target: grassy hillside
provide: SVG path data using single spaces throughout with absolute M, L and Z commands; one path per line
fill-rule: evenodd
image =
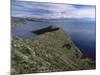
M 11 71 L 12 75 L 17 74 L 21 74 L 25 73 L 25 74 L 29 73 L 46 72 L 64 71 L 77 70 L 91 69 L 95 69 L 95 62 L 83 55 L 81 52 L 75 45 L 71 40 L 69 36 L 64 33 L 62 29 L 60 29 L 52 32 L 48 32 L 40 35 L 36 37 L 34 37 L 30 39 L 24 39 L 16 37 L 12 35 L 12 40 L 11 38 L 12 43 L 11 56 Z

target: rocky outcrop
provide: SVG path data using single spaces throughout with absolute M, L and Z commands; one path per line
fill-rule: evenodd
M 64 33 L 62 29 L 58 29 L 51 32 L 49 31 L 42 34 L 34 38 L 34 37 L 31 39 L 25 39 L 19 38 L 12 36 L 12 40 L 11 61 L 11 71 L 12 75 L 17 74 L 25 74 L 30 73 L 47 72 L 64 71 L 78 70 L 95 69 L 95 62 L 88 58 L 84 56 L 81 52 L 75 45 L 71 40 L 69 36 Z
M 38 35 L 43 34 L 48 32 L 52 32 L 60 29 L 58 28 L 60 27 L 55 27 L 51 25 L 49 26 L 44 28 L 38 29 L 34 31 L 31 32 Z

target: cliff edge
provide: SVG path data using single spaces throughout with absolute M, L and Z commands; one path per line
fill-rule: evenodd
M 64 71 L 78 70 L 95 69 L 95 62 L 83 55 L 79 49 L 77 48 L 68 35 L 66 35 L 62 29 L 59 29 L 51 32 L 47 32 L 36 37 L 34 37 L 30 39 L 24 39 L 13 36 L 12 37 L 12 47 L 11 54 L 12 52 L 11 59 L 11 69 L 12 75 L 17 74 L 23 74 L 32 73 L 43 72 L 47 72 Z

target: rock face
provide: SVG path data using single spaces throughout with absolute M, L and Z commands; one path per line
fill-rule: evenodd
M 11 61 L 11 71 L 12 75 L 21 74 L 33 73 L 42 72 L 47 72 L 64 71 L 78 70 L 95 69 L 95 62 L 88 58 L 84 56 L 81 52 L 75 45 L 71 40 L 69 36 L 64 33 L 62 29 L 59 29 L 52 32 L 45 32 L 45 33 L 40 35 L 36 37 L 34 37 L 30 39 L 25 39 L 19 38 L 12 36 L 12 40 Z
M 53 27 L 51 24 L 50 26 L 40 29 L 33 31 L 32 30 L 33 33 L 38 35 L 43 34 L 47 32 L 52 32 L 60 29 L 58 28 L 60 27 Z

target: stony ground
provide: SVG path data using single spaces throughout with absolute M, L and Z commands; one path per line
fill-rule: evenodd
M 89 58 L 84 57 L 80 51 L 73 43 L 68 36 L 66 36 L 62 30 L 56 30 L 58 31 L 50 32 L 46 33 L 41 35 L 34 38 L 28 39 L 24 39 L 13 37 L 12 40 L 12 64 L 11 62 L 12 67 L 11 69 L 12 73 L 16 73 L 20 74 L 27 73 L 46 72 L 57 71 L 64 71 L 73 70 L 90 69 L 94 69 L 95 67 L 94 61 L 93 63 Z
M 61 29 L 51 32 L 48 32 L 38 36 L 28 39 L 23 39 L 12 35 L 11 42 L 12 42 L 11 53 L 11 73 L 12 75 L 21 74 L 34 73 L 43 72 L 47 72 L 64 71 L 78 70 L 95 69 L 95 62 L 83 55 L 81 52 L 75 45 L 71 40 L 69 36 L 65 34 L 63 30 Z

